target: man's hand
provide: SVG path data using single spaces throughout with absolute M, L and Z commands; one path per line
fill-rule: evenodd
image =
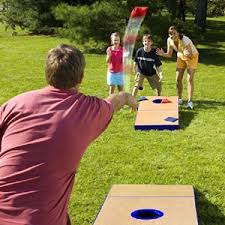
M 127 105 L 131 107 L 132 111 L 136 111 L 138 106 L 138 104 L 135 98 L 133 98 L 135 97 L 129 94 L 128 96 Z
M 107 98 L 105 99 L 108 101 L 112 104 L 114 111 L 115 112 L 119 111 L 124 105 L 127 105 L 132 108 L 133 111 L 136 111 L 138 104 L 136 100 L 131 94 L 124 92 L 120 92 L 117 94 L 113 94 L 111 95 Z

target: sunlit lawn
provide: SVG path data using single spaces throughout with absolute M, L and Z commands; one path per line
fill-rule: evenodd
M 135 115 L 125 109 L 116 114 L 106 132 L 90 146 L 81 162 L 72 196 L 70 207 L 70 214 L 74 225 L 91 225 L 110 188 L 114 184 L 189 184 L 194 186 L 196 195 L 197 208 L 200 225 L 225 225 L 225 60 L 225 17 L 214 20 L 210 19 L 207 37 L 199 42 L 200 62 L 195 78 L 195 84 L 194 101 L 195 107 L 193 111 L 188 110 L 183 106 L 180 112 L 180 129 L 175 131 L 153 131 L 145 132 L 133 131 Z M 13 96 L 26 91 L 42 87 L 46 84 L 44 76 L 44 66 L 47 50 L 61 43 L 69 43 L 69 41 L 55 37 L 37 36 L 28 36 L 20 32 L 15 36 L 11 36 L 10 32 L 6 33 L 1 25 L 0 35 L 0 104 Z M 102 97 L 107 97 L 106 72 L 105 55 L 86 55 L 87 65 L 81 91 L 87 94 Z M 163 95 L 176 95 L 175 82 L 175 59 L 171 60 L 163 60 L 164 81 L 163 86 Z M 138 94 L 145 96 L 154 94 L 146 82 L 143 91 Z M 186 93 L 186 83 L 185 81 L 184 100 Z

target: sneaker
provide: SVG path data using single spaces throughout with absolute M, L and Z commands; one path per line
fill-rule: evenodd
M 193 109 L 193 102 L 192 101 L 188 101 L 187 104 L 187 108 L 189 109 Z
M 182 99 L 178 99 L 178 104 L 181 105 L 183 104 L 183 100 Z

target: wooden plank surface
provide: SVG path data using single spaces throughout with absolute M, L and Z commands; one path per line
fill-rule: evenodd
M 153 185 L 145 184 L 147 185 L 139 184 L 135 184 L 129 185 L 131 184 L 125 185 L 126 184 L 122 185 L 113 185 L 108 195 L 109 196 L 113 197 L 114 196 L 160 196 L 175 196 L 180 197 L 178 196 L 194 197 L 194 193 L 193 188 L 191 185 Z
M 192 185 L 113 185 L 93 225 L 198 225 L 197 215 L 195 205 L 194 193 Z M 133 218 L 131 215 L 132 212 L 140 209 L 156 209 L 161 211 L 165 214 L 161 218 L 149 220 L 142 220 Z
M 176 96 L 146 96 L 147 100 L 141 101 L 139 103 L 138 111 L 136 116 L 135 123 L 134 125 L 135 129 L 146 130 L 156 129 L 157 130 L 165 130 L 163 129 L 173 130 L 179 128 L 179 118 L 178 101 L 178 97 Z M 155 100 L 159 100 L 168 101 L 168 103 L 154 103 Z M 172 120 L 170 121 L 167 121 L 168 118 Z M 177 121 L 172 121 L 174 119 Z

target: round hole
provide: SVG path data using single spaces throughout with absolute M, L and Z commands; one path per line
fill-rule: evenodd
M 154 99 L 153 102 L 154 103 L 158 104 L 162 102 L 162 99 Z
M 164 213 L 158 210 L 154 209 L 138 209 L 140 210 L 136 210 L 131 213 L 131 216 L 136 219 L 144 220 L 148 220 L 157 219 L 163 216 L 164 214 Z

